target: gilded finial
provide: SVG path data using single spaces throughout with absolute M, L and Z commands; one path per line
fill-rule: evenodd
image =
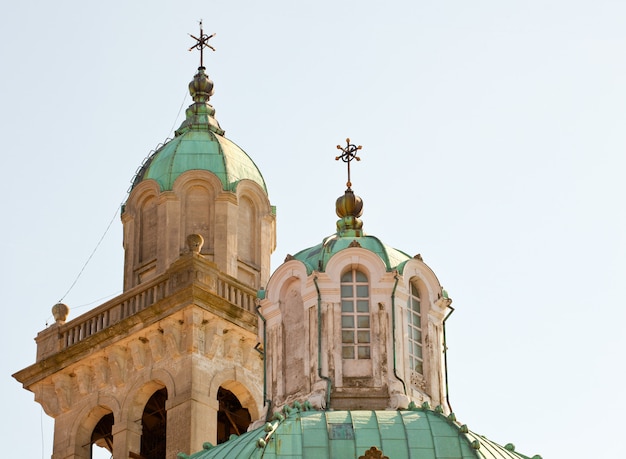
M 339 145 L 337 145 L 337 149 L 341 150 L 342 154 L 334 159 L 339 160 L 340 159 L 347 164 L 348 180 L 346 184 L 349 190 L 351 189 L 350 164 L 352 160 L 360 161 L 360 158 L 356 154 L 357 151 L 362 149 L 361 145 L 357 146 L 350 143 L 350 139 L 348 137 L 345 142 L 347 143 L 346 147 L 342 147 Z
M 346 140 L 346 147 L 337 146 L 337 149 L 342 150 L 342 155 L 335 157 L 336 161 L 340 159 L 347 164 L 348 177 L 347 186 L 343 196 L 339 197 L 336 202 L 336 214 L 341 218 L 337 222 L 337 229 L 339 234 L 345 237 L 351 236 L 358 237 L 362 236 L 362 222 L 359 218 L 362 214 L 363 202 L 361 198 L 355 195 L 351 187 L 350 164 L 352 160 L 361 161 L 357 154 L 358 150 L 362 150 L 362 146 L 357 146 L 351 143 L 349 137 Z
M 215 33 L 210 35 L 206 35 L 203 31 L 202 20 L 199 21 L 200 29 L 200 34 L 199 38 L 191 34 L 189 36 L 196 40 L 196 44 L 189 49 L 189 51 L 196 49 L 200 51 L 200 68 L 204 68 L 203 59 L 203 50 L 205 47 L 210 48 L 213 52 L 216 49 L 207 42 L 217 34 Z

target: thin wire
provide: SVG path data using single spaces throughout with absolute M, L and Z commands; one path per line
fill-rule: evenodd
M 45 449 L 44 441 L 44 437 L 43 418 L 43 409 L 44 408 L 40 407 L 40 422 L 41 440 L 41 444 L 42 448 L 41 451 L 42 459 L 44 459 L 44 447 Z
M 101 302 L 103 300 L 111 298 L 121 293 L 121 291 L 116 291 L 115 293 L 109 294 L 98 299 L 92 301 L 72 308 L 74 310 L 89 306 L 95 303 Z
M 175 128 L 178 121 L 179 117 L 184 105 L 187 98 L 188 90 L 185 90 L 184 96 L 174 122 L 169 132 L 169 135 L 171 135 Z
M 79 309 L 92 305 L 92 304 L 101 302 L 103 300 L 113 298 L 123 292 L 121 291 L 117 291 L 115 292 L 107 295 L 100 298 L 84 304 L 77 306 L 73 306 L 71 310 L 75 310 Z M 50 315 L 46 320 L 45 326 L 47 327 L 51 319 L 53 319 L 53 315 Z
M 58 302 L 62 302 L 67 295 L 73 288 L 81 276 L 85 269 L 88 264 L 101 244 L 104 238 L 108 232 L 113 222 L 116 218 L 122 206 L 122 203 L 120 203 L 115 212 L 104 233 L 96 245 L 94 249 L 86 261 L 78 274 L 73 282 L 69 288 L 61 298 Z

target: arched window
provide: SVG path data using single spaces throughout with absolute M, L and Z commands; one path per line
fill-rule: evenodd
M 341 307 L 342 313 L 341 317 L 342 335 L 342 359 L 371 359 L 371 337 L 370 318 L 369 289 L 368 278 L 363 272 L 353 269 L 343 274 L 341 280 Z
M 96 425 L 92 433 L 90 441 L 91 445 L 91 457 L 94 459 L 101 458 L 105 458 L 107 459 L 112 457 L 113 443 L 112 427 L 114 423 L 114 417 L 112 413 L 110 413 L 103 416 Z
M 220 444 L 228 440 L 231 435 L 240 435 L 246 432 L 251 421 L 251 417 L 249 413 L 248 409 L 242 407 L 241 403 L 231 391 L 220 387 L 218 391 L 219 410 L 217 414 L 217 443 Z
M 410 293 L 407 308 L 408 340 L 408 346 L 409 366 L 411 371 L 423 375 L 422 330 L 421 302 L 418 288 L 412 282 L 410 285 Z
M 147 402 L 142 417 L 141 457 L 147 459 L 165 459 L 166 451 L 166 438 L 167 416 L 165 405 L 168 396 L 167 389 L 163 388 L 155 392 Z

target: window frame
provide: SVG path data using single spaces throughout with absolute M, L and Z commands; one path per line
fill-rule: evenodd
M 340 280 L 341 314 L 341 352 L 342 360 L 348 360 L 359 361 L 372 359 L 372 333 L 371 302 L 369 277 L 362 269 L 352 268 L 342 274 Z
M 406 318 L 407 322 L 407 360 L 410 372 L 420 377 L 424 377 L 424 307 L 421 293 L 419 287 L 415 281 L 410 281 L 406 309 L 407 313 Z

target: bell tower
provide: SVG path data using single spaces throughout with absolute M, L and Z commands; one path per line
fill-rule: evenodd
M 257 348 L 258 319 L 255 306 L 258 289 L 269 280 L 270 256 L 275 248 L 275 210 L 269 202 L 266 185 L 258 168 L 244 151 L 225 137 L 209 101 L 214 87 L 204 68 L 203 49 L 211 47 L 200 23 L 200 34 L 193 48 L 200 49 L 201 64 L 188 88 L 193 102 L 186 111 L 186 118 L 174 137 L 151 154 L 137 172 L 121 215 L 124 234 L 124 293 L 82 315 L 68 320 L 69 307 L 61 304 L 54 306 L 55 323 L 37 335 L 37 362 L 14 375 L 55 420 L 53 459 L 89 459 L 95 446 L 105 447 L 116 458 L 161 459 L 175 457 L 177 453 L 201 450 L 204 442 L 218 443 L 245 430 L 251 421 L 263 417 L 263 361 Z

